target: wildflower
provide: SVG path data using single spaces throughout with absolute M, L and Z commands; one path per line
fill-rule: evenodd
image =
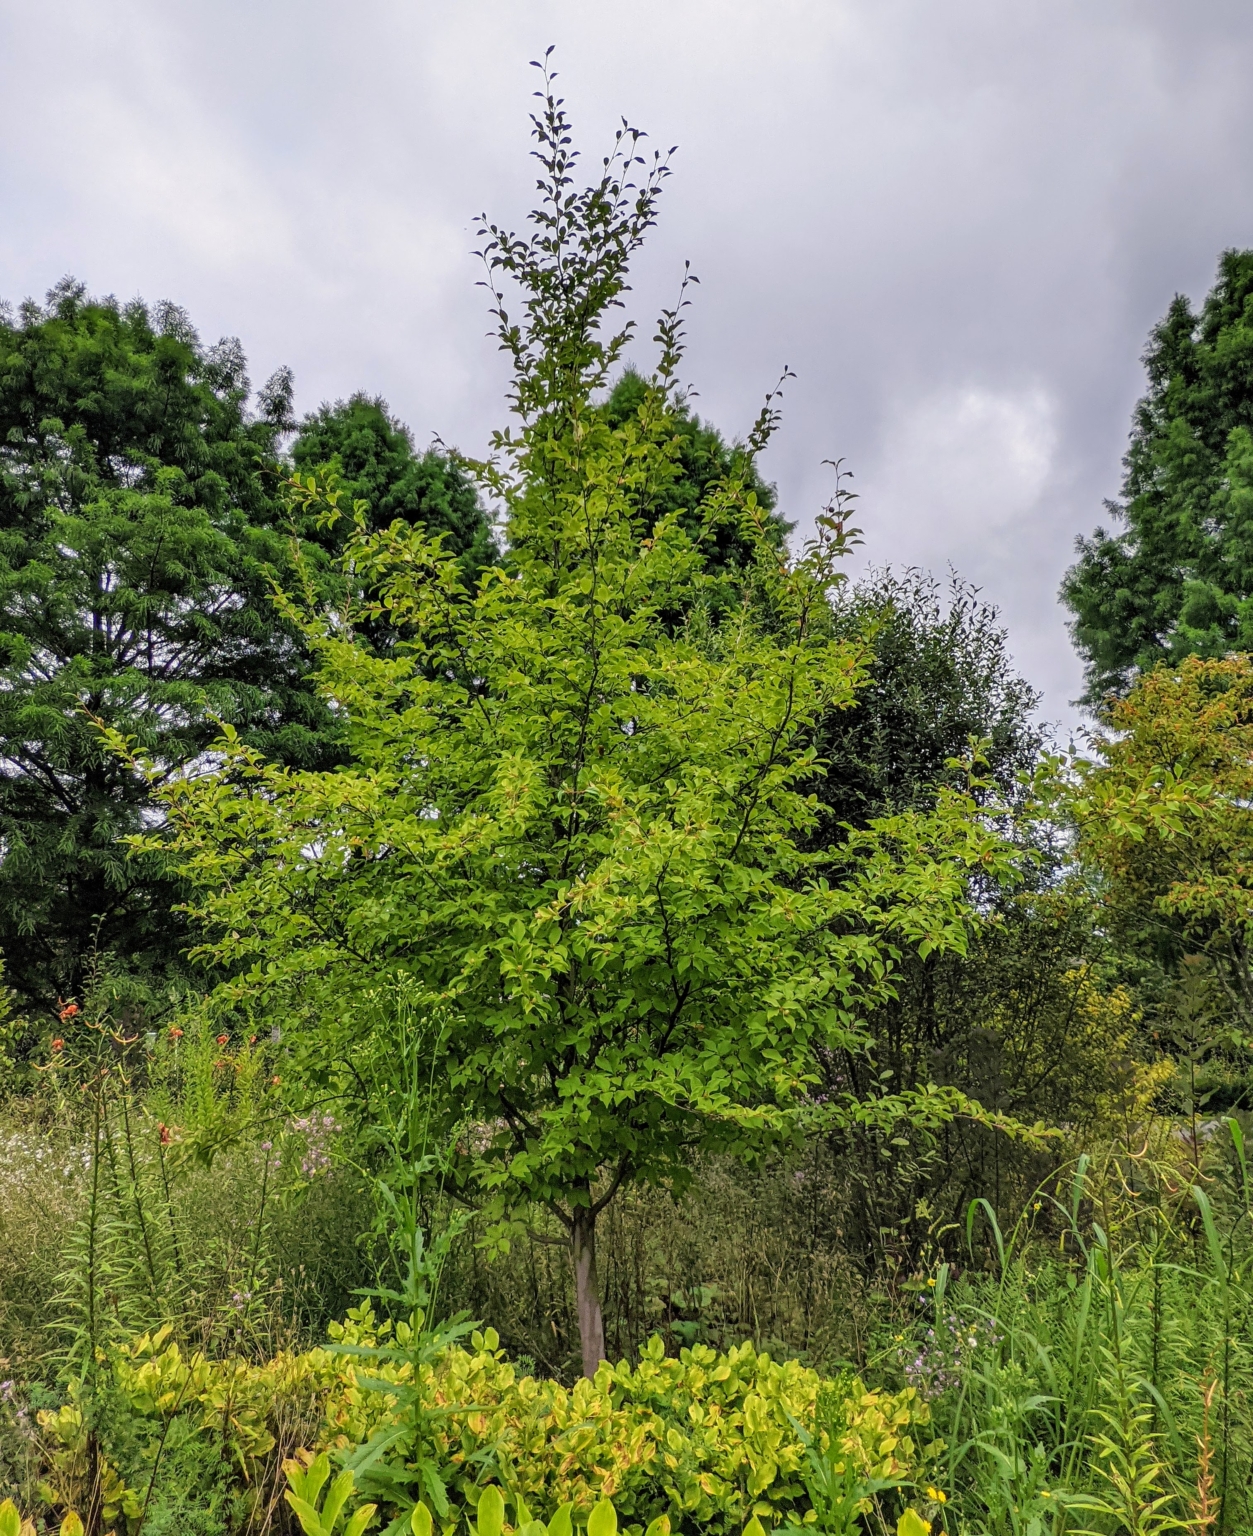
M 934 1277 L 927 1279 L 927 1286 L 934 1288 L 937 1282 Z
M 947 1497 L 944 1491 L 928 1485 L 926 1492 L 927 1499 L 940 1504 L 947 1503 Z
M 51 1048 L 54 1053 L 60 1053 L 64 1048 L 64 1041 L 60 1038 L 55 1038 L 51 1044 Z
M 216 1043 L 220 1046 L 225 1046 L 229 1040 L 229 1034 L 221 1034 L 216 1037 Z
M 74 1003 L 70 1003 L 62 1005 L 59 1011 L 59 1017 L 62 1022 L 66 1022 L 79 1014 L 80 1010 L 78 1005 Z
M 267 1140 L 260 1144 L 261 1150 L 268 1153 L 272 1148 L 272 1142 Z
M 1032 1208 L 1034 1212 L 1039 1212 L 1041 1208 L 1041 1201 L 1035 1201 Z
M 271 1078 L 272 1086 L 279 1086 L 282 1080 L 280 1076 L 276 1075 Z
M 183 1037 L 184 1031 L 180 1028 L 176 1026 L 172 1026 L 169 1030 L 169 1036 L 171 1040 L 176 1042 Z
M 162 1147 L 170 1145 L 171 1139 L 171 1133 L 170 1128 L 163 1122 L 159 1124 L 159 1142 Z
M 258 1036 L 254 1034 L 249 1037 L 249 1045 L 251 1046 L 256 1044 Z

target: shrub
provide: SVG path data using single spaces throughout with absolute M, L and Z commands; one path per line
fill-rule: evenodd
M 658 1337 L 649 1342 L 638 1365 L 603 1363 L 593 1380 L 580 1380 L 571 1388 L 516 1372 L 491 1329 L 473 1335 L 470 1349 L 449 1348 L 420 1369 L 424 1401 L 435 1409 L 435 1448 L 442 1461 L 452 1507 L 442 1529 L 451 1536 L 476 1505 L 483 1485 L 499 1482 L 513 1511 L 548 1520 L 566 1503 L 580 1527 L 598 1502 L 610 1498 L 632 1534 L 665 1514 L 675 1531 L 739 1532 L 748 1520 L 808 1522 L 807 1449 L 812 1443 L 867 1492 L 912 1483 L 932 1454 L 914 1438 L 930 1412 L 913 1387 L 895 1395 L 871 1391 L 852 1375 L 831 1383 L 795 1361 L 778 1361 L 746 1344 L 722 1354 L 699 1344 L 668 1358 Z M 112 1353 L 107 1382 L 114 1410 L 96 1418 L 125 1428 L 101 1437 L 99 1476 L 118 1536 L 137 1530 L 145 1507 L 162 1508 L 178 1491 L 165 1491 L 164 1448 L 177 1442 L 186 1467 L 194 1440 L 218 1447 L 216 1482 L 204 1495 L 256 1518 L 274 1509 L 281 1493 L 279 1468 L 296 1451 L 349 1455 L 386 1425 L 398 1402 L 384 1384 L 409 1380 L 410 1365 L 371 1362 L 368 1372 L 340 1349 L 373 1347 L 394 1333 L 365 1305 L 332 1329 L 332 1345 L 255 1364 L 184 1354 L 163 1329 Z M 65 1406 L 38 1415 L 49 1457 L 41 1494 L 51 1507 L 81 1510 L 88 1494 L 90 1449 L 81 1400 L 74 1394 Z M 820 1396 L 838 1399 L 838 1411 L 816 1415 Z M 393 1330 L 398 1343 L 407 1343 L 407 1324 Z

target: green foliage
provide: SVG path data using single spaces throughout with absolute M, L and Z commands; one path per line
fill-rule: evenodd
M 1099 934 L 1100 913 L 1084 884 L 1073 880 L 1002 896 L 974 927 L 966 954 L 903 958 L 893 996 L 869 1017 L 870 1052 L 833 1052 L 823 1065 L 832 1092 L 850 1089 L 867 1100 L 933 1083 L 957 1089 L 985 1107 L 1024 1122 L 1069 1127 L 1069 1135 L 1085 1142 L 1105 1136 L 1129 1109 L 1139 1117 L 1163 1079 L 1151 1069 L 1135 995 L 1110 974 L 1109 945 Z M 872 1271 L 933 1264 L 935 1248 L 955 1259 L 961 1215 L 971 1198 L 985 1194 L 1011 1222 L 1058 1157 L 1058 1142 L 1018 1143 L 969 1117 L 927 1127 L 879 1125 L 840 1128 L 830 1138 L 851 1185 L 851 1205 L 846 1218 L 850 1250 Z
M 818 835 L 828 841 L 837 837 L 840 822 L 863 827 L 876 816 L 931 806 L 938 785 L 964 787 L 958 763 L 968 754 L 970 741 L 980 741 L 988 787 L 1005 800 L 1021 798 L 1017 777 L 1031 771 L 1041 746 L 1041 732 L 1033 719 L 1040 696 L 1014 669 L 999 611 L 979 598 L 977 589 L 954 578 L 945 598 L 936 579 L 912 569 L 899 574 L 883 569 L 835 593 L 833 623 L 837 634 L 853 640 L 869 635 L 872 650 L 854 709 L 827 711 L 815 725 L 813 742 L 826 770 L 811 785 L 825 811 Z
M 1253 252 L 1230 250 L 1221 257 L 1217 280 L 1198 316 L 1179 295 L 1151 336 L 1145 357 L 1149 387 L 1135 412 L 1121 502 L 1106 505 L 1125 530 L 1111 534 L 1100 528 L 1077 544 L 1080 558 L 1067 574 L 1061 595 L 1075 616 L 1072 633 L 1087 668 L 1087 701 L 1098 705 L 1110 691 L 1124 692 L 1136 673 L 1192 655 L 1217 658 L 1232 650 L 1253 650 L 1253 552 L 1249 537 L 1253 497 L 1253 351 Z
M 401 523 L 375 535 L 360 521 L 345 552 L 361 582 L 379 594 L 362 616 L 388 619 L 398 632 L 394 655 L 378 656 L 341 627 L 306 620 L 324 688 L 337 702 L 354 763 L 337 774 L 295 773 L 267 762 L 228 731 L 220 773 L 162 787 L 184 873 L 204 894 L 196 910 L 215 935 L 211 954 L 237 977 L 226 992 L 300 1021 L 310 1062 L 323 1070 L 359 1038 L 381 979 L 402 978 L 448 1021 L 437 1048 L 456 1187 L 490 1206 L 504 1244 L 536 1204 L 554 1212 L 572 1237 L 587 1371 L 602 1354 L 593 1240 L 595 1219 L 621 1185 L 638 1180 L 682 1188 L 698 1148 L 756 1156 L 805 1117 L 816 1046 L 857 1048 L 863 1009 L 885 995 L 898 952 L 962 948 L 969 871 L 1008 869 L 1010 856 L 965 792 L 942 789 L 932 809 L 887 818 L 846 839 L 839 883 L 799 846 L 816 813 L 800 786 L 817 766 L 806 736 L 825 711 L 854 704 L 865 647 L 829 636 L 827 600 L 845 537 L 829 518 L 804 558 L 789 566 L 760 531 L 761 511 L 741 476 L 710 489 L 701 510 L 707 527 L 733 519 L 758 551 L 758 578 L 769 590 L 772 625 L 702 623 L 703 559 L 678 513 L 657 511 L 654 490 L 675 478 L 672 382 L 678 358 L 678 314 L 663 319 L 663 360 L 635 417 L 616 428 L 590 403 L 626 342 L 596 329 L 625 286 L 626 263 L 653 218 L 660 169 L 632 190 L 630 137 L 599 183 L 569 200 L 568 124 L 552 99 L 537 124 L 548 195 L 530 242 L 490 229 L 488 272 L 521 285 L 526 323 L 517 327 L 498 303 L 502 344 L 514 358 L 517 434 L 501 433 L 483 478 L 508 511 L 510 572 L 490 571 L 472 592 L 434 537 Z M 761 448 L 774 418 L 768 407 L 743 457 Z M 318 485 L 303 484 L 305 505 L 323 506 Z
M 654 515 L 675 514 L 689 535 L 699 542 L 706 572 L 712 577 L 725 579 L 731 587 L 751 579 L 758 553 L 756 538 L 745 536 L 737 521 L 729 520 L 708 527 L 705 509 L 709 494 L 730 480 L 742 482 L 746 494 L 751 492 L 762 514 L 759 537 L 782 553 L 793 526 L 776 511 L 776 489 L 761 478 L 753 448 L 739 444 L 729 446 L 715 427 L 697 417 L 683 397 L 676 397 L 671 405 L 670 428 L 674 435 L 674 476 L 656 486 L 653 495 Z M 602 409 L 606 419 L 613 427 L 622 427 L 633 421 L 649 397 L 650 382 L 634 368 L 628 367 L 613 387 Z
M 342 1471 L 331 1483 L 319 1509 L 318 1501 L 330 1472 L 329 1458 L 322 1452 L 304 1468 L 294 1458 L 285 1463 L 284 1468 L 289 1486 L 284 1495 L 299 1520 L 304 1536 L 360 1536 L 374 1516 L 376 1505 L 366 1503 L 345 1518 L 345 1505 L 354 1492 L 354 1473 L 350 1470 Z
M 262 416 L 249 418 L 243 356 L 234 340 L 206 350 L 179 309 L 91 300 L 69 279 L 51 292 L 47 308 L 25 304 L 16 321 L 0 315 L 0 742 L 7 769 L 0 777 L 0 940 L 12 985 L 43 1010 L 80 992 L 94 952 L 157 971 L 175 964 L 188 933 L 184 918 L 171 910 L 181 890 L 168 868 L 150 856 L 129 856 L 119 839 L 142 826 L 153 786 L 104 749 L 94 718 L 124 730 L 149 754 L 159 777 L 175 776 L 217 732 L 210 713 L 230 720 L 268 751 L 291 761 L 324 761 L 328 718 L 304 681 L 300 647 L 265 596 L 264 562 L 284 564 L 285 539 L 274 526 L 280 507 L 261 476 L 281 429 L 289 380 L 279 375 L 261 392 Z
M 1129 955 L 1171 979 L 1190 955 L 1201 961 L 1222 996 L 1224 1009 L 1246 1038 L 1253 1030 L 1253 974 L 1249 971 L 1251 942 L 1249 797 L 1253 792 L 1253 661 L 1239 654 L 1220 660 L 1189 658 L 1176 670 L 1161 668 L 1140 678 L 1128 696 L 1112 704 L 1108 730 L 1093 736 L 1094 757 L 1076 762 L 1076 779 L 1062 801 L 1079 832 L 1078 856 L 1098 884 L 1104 916 Z
M 973 1528 L 1016 1536 L 1080 1527 L 1082 1515 L 1100 1515 L 1099 1531 L 1151 1532 L 1178 1529 L 1246 1530 L 1249 1494 L 1243 1475 L 1253 1443 L 1245 1386 L 1250 1368 L 1250 1191 L 1241 1126 L 1232 1119 L 1191 1168 L 1185 1144 L 1142 1127 L 1100 1167 L 1084 1156 L 1052 1193 L 1032 1202 L 1009 1237 L 993 1225 L 999 1272 L 990 1277 L 970 1273 L 954 1284 L 945 1268 L 934 1291 L 935 1315 L 904 1356 L 908 1376 L 930 1394 L 947 1461 L 945 1480 L 958 1520 Z M 1032 1226 L 1054 1238 L 1047 1247 L 1033 1241 Z M 990 1210 L 982 1201 L 972 1220 Z
M 431 1445 L 444 1465 L 447 1501 L 434 1520 L 445 1535 L 507 1528 L 506 1509 L 518 1534 L 542 1520 L 548 1532 L 625 1524 L 629 1532 L 707 1531 L 736 1536 L 751 1518 L 807 1524 L 809 1451 L 828 1462 L 866 1511 L 877 1493 L 915 1481 L 931 1453 L 914 1438 L 928 1423 L 927 1407 L 911 1389 L 895 1395 L 867 1391 L 854 1377 L 825 1385 L 814 1371 L 742 1347 L 721 1355 L 700 1345 L 667 1358 L 659 1340 L 651 1342 L 638 1366 L 602 1364 L 594 1381 L 580 1380 L 572 1390 L 519 1373 L 504 1358 L 492 1329 L 475 1335 L 470 1350 L 447 1346 L 421 1362 L 415 1375 L 409 1358 L 380 1356 L 394 1330 L 377 1322 L 367 1305 L 339 1329 L 330 1347 L 250 1365 L 185 1354 L 161 1332 L 109 1353 L 110 1389 L 125 1411 L 126 1438 L 103 1445 L 103 1477 L 109 1509 L 128 1533 L 137 1524 L 157 1451 L 176 1432 L 219 1447 L 234 1490 L 253 1489 L 252 1508 L 268 1497 L 282 1455 L 290 1487 L 287 1498 L 308 1533 L 332 1529 L 362 1488 L 366 1445 L 383 1443 L 412 1382 L 438 1411 Z M 50 1453 L 44 1497 L 56 1507 L 80 1507 L 85 1494 L 87 1444 L 82 1410 L 74 1401 L 39 1418 Z M 433 1503 L 426 1493 L 418 1504 L 397 1490 L 378 1499 L 396 1531 L 422 1531 Z M 303 1457 L 286 1451 L 295 1414 L 309 1436 Z M 318 1505 L 333 1459 L 347 1463 Z
M 324 406 L 304 418 L 290 451 L 292 463 L 300 475 L 333 468 L 349 502 L 364 501 L 372 528 L 386 528 L 394 522 L 423 525 L 429 534 L 445 534 L 444 548 L 458 557 L 467 581 L 494 562 L 496 554 L 490 525 L 482 508 L 475 485 L 460 463 L 433 448 L 417 453 L 410 430 L 391 416 L 386 401 L 359 393 L 344 401 Z M 309 532 L 322 542 L 342 546 L 345 528 L 337 526 Z

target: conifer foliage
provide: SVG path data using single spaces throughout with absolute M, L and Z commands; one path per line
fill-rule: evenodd
M 1217 658 L 1232 650 L 1253 651 L 1253 250 L 1224 252 L 1216 281 L 1198 316 L 1184 296 L 1177 296 L 1153 333 L 1145 357 L 1149 387 L 1135 412 L 1121 501 L 1106 507 L 1122 530 L 1111 533 L 1102 528 L 1078 542 L 1079 559 L 1066 576 L 1061 595 L 1075 616 L 1071 633 L 1087 667 L 1087 701 L 1098 705 L 1108 693 L 1124 693 L 1137 674 L 1191 655 Z
M 10 979 L 37 1005 L 77 991 L 89 952 L 102 949 L 158 967 L 176 959 L 184 928 L 170 909 L 178 890 L 151 861 L 129 860 L 119 838 L 138 829 L 151 805 L 149 786 L 106 751 L 92 717 L 117 725 L 141 742 L 163 772 L 176 771 L 203 750 L 215 733 L 210 711 L 233 720 L 274 753 L 315 761 L 324 713 L 301 679 L 299 638 L 264 599 L 263 564 L 281 554 L 284 540 L 272 534 L 277 502 L 257 469 L 274 451 L 290 402 L 290 380 L 280 373 L 262 393 L 262 414 L 246 415 L 249 387 L 238 341 L 202 348 L 183 311 L 91 300 L 69 279 L 51 292 L 47 307 L 24 304 L 16 318 L 0 315 L 0 938 Z

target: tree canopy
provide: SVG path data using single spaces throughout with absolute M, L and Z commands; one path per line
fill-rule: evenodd
M 1064 580 L 1061 597 L 1074 614 L 1072 635 L 1086 666 L 1087 702 L 1098 705 L 1107 694 L 1125 692 L 1135 675 L 1163 662 L 1175 665 L 1187 655 L 1220 656 L 1232 650 L 1253 650 L 1253 251 L 1228 251 L 1221 257 L 1217 280 L 1198 315 L 1184 296 L 1177 296 L 1151 337 L 1145 356 L 1149 387 L 1135 411 L 1121 500 L 1106 505 L 1120 532 L 1101 529 L 1078 541 L 1079 558 Z
M 233 339 L 205 349 L 181 310 L 90 299 L 69 279 L 51 293 L 46 308 L 30 303 L 0 321 L 0 940 L 11 981 L 43 1006 L 78 989 L 87 953 L 97 947 L 171 962 L 185 936 L 171 909 L 177 891 L 151 861 L 128 859 L 118 837 L 139 827 L 152 804 L 150 787 L 105 750 L 93 717 L 133 734 L 168 775 L 197 756 L 217 732 L 210 713 L 228 719 L 271 754 L 289 761 L 319 761 L 326 713 L 306 684 L 300 639 L 264 599 L 263 567 L 283 556 L 284 541 L 276 532 L 275 478 L 261 471 L 273 459 L 289 401 L 289 380 L 280 373 L 261 394 L 261 411 L 250 417 L 243 354 Z
M 869 637 L 871 652 L 855 709 L 827 711 L 815 727 L 813 742 L 825 769 L 811 787 L 825 810 L 820 835 L 829 841 L 841 821 L 864 827 L 875 816 L 932 805 L 938 786 L 963 784 L 962 771 L 951 766 L 968 755 L 972 740 L 982 742 L 988 788 L 1005 800 L 1016 796 L 1016 777 L 1030 770 L 1040 750 L 1043 735 L 1034 717 L 1041 696 L 1015 669 L 999 612 L 969 584 L 953 578 L 946 597 L 937 579 L 923 571 L 881 569 L 839 589 L 832 604 L 836 634 Z
M 338 473 L 345 499 L 364 502 L 372 527 L 383 528 L 398 520 L 410 524 L 422 523 L 430 534 L 444 533 L 446 549 L 459 557 L 469 578 L 494 561 L 495 551 L 491 528 L 470 474 L 456 459 L 433 448 L 417 453 L 411 430 L 392 415 L 385 400 L 359 393 L 333 405 L 325 404 L 302 420 L 299 433 L 291 447 L 291 459 L 297 471 L 305 474 L 329 466 Z M 348 522 L 320 531 L 332 544 L 342 544 Z

